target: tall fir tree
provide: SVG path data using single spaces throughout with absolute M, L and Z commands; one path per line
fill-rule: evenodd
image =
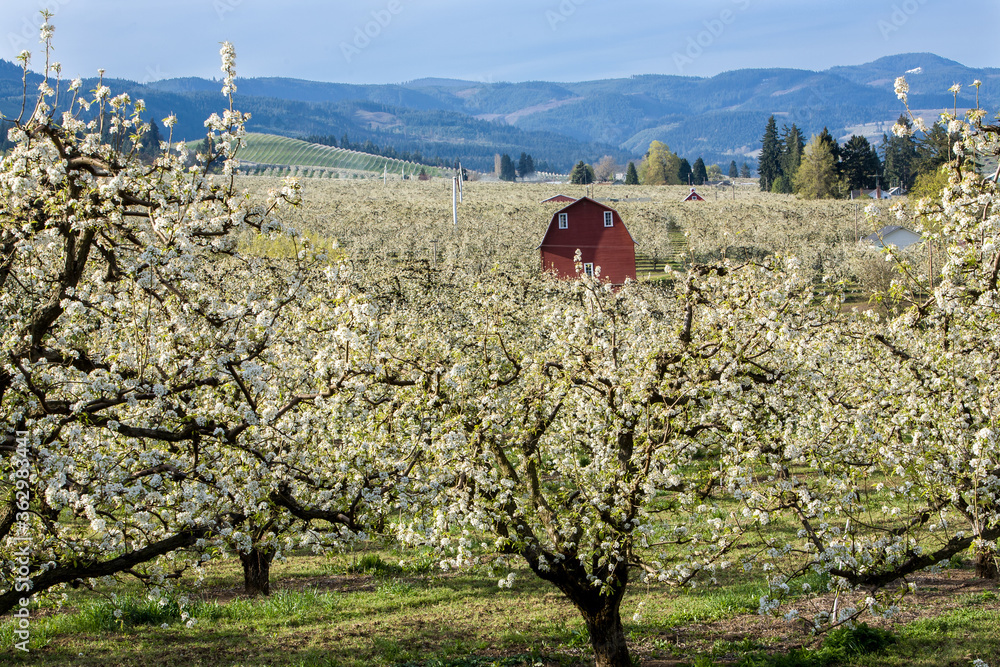
M 505 181 L 512 182 L 516 180 L 516 172 L 514 164 L 511 158 L 508 154 L 502 154 L 500 162 L 500 167 L 499 176 L 500 180 Z
M 848 190 L 875 188 L 881 173 L 881 164 L 876 151 L 864 136 L 853 135 L 844 145 L 841 150 L 840 171 Z
M 771 191 L 774 182 L 783 174 L 781 166 L 782 147 L 775 119 L 773 115 L 768 120 L 762 140 L 762 149 L 758 165 L 758 171 L 761 191 Z
M 522 152 L 518 161 L 517 170 L 519 176 L 523 178 L 534 173 L 535 169 L 532 156 L 524 152 Z
M 570 184 L 587 185 L 596 182 L 596 176 L 593 168 L 588 164 L 581 160 L 573 168 L 570 174 Z
M 830 152 L 834 160 L 835 168 L 838 174 L 838 177 L 841 176 L 840 167 L 841 153 L 841 149 L 840 145 L 825 126 L 819 136 L 820 141 L 826 145 Z
M 626 185 L 639 185 L 639 180 L 638 173 L 636 168 L 635 163 L 630 161 L 627 166 L 625 182 Z
M 161 152 L 160 145 L 162 137 L 157 121 L 153 118 L 150 122 L 150 127 L 148 131 L 142 135 L 140 142 L 142 147 L 139 153 L 140 159 L 145 163 L 150 163 L 154 161 L 157 155 Z
M 937 173 L 938 169 L 953 158 L 952 140 L 943 124 L 935 123 L 917 141 L 917 158 L 915 167 L 918 174 L 929 173 Z
M 805 142 L 801 132 L 793 122 L 791 127 L 783 127 L 781 140 L 782 152 L 781 163 L 782 173 L 790 179 L 792 179 L 800 164 L 803 156 L 805 146 Z
M 698 157 L 692 168 L 692 177 L 694 185 L 703 185 L 708 179 L 708 177 L 705 163 L 702 157 Z
M 738 167 L 734 159 L 730 164 L 728 170 L 728 178 L 737 178 L 739 175 Z
M 693 181 L 692 169 L 691 165 L 687 159 L 683 158 L 680 162 L 678 173 L 678 177 L 681 183 L 685 185 L 691 184 Z
M 9 140 L 8 136 L 8 132 L 12 125 L 12 121 L 7 121 L 0 117 L 0 155 L 4 154 L 10 149 L 14 147 L 15 143 Z
M 752 178 L 752 173 L 749 166 L 746 162 L 743 162 L 740 169 L 740 178 Z
M 913 186 L 917 173 L 916 167 L 918 159 L 917 144 L 912 134 L 912 124 L 907 115 L 903 113 L 897 123 L 906 129 L 905 136 L 889 135 L 883 134 L 882 146 L 883 160 L 884 187 L 894 187 L 898 186 L 908 190 Z

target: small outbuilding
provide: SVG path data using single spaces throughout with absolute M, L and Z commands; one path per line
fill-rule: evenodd
M 885 200 L 893 198 L 892 191 L 883 191 L 879 186 L 875 189 L 870 190 L 868 189 L 852 190 L 850 194 L 850 199 L 853 200 L 867 198 L 879 200 Z
M 556 203 L 570 203 L 576 201 L 576 198 L 571 197 L 563 194 L 559 194 L 542 201 L 541 204 Z
M 622 284 L 628 279 L 636 280 L 635 255 L 635 243 L 617 211 L 590 198 L 585 197 L 571 203 L 554 214 L 539 247 L 543 270 L 555 273 L 559 278 L 577 278 L 575 255 L 579 249 L 584 273 L 593 276 L 599 267 L 600 279 L 617 285 Z
M 683 200 L 684 202 L 693 201 L 706 201 L 703 197 L 697 193 L 694 187 L 691 187 L 689 195 Z
M 901 226 L 894 225 L 884 227 L 875 233 L 863 238 L 862 241 L 876 248 L 885 248 L 890 246 L 894 246 L 899 249 L 903 249 L 922 242 L 922 238 L 919 234 Z

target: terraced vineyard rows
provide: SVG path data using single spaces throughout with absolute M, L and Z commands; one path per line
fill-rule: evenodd
M 240 153 L 241 162 L 248 166 L 263 166 L 281 168 L 294 167 L 329 170 L 341 175 L 378 174 L 385 172 L 392 175 L 416 176 L 423 168 L 430 176 L 441 176 L 450 175 L 447 171 L 406 161 L 334 147 L 310 143 L 298 139 L 250 132 L 247 136 L 247 145 Z

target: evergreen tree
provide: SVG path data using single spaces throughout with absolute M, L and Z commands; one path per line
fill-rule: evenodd
M 838 177 L 842 175 L 840 171 L 841 149 L 838 142 L 830 133 L 825 126 L 819 136 L 820 141 L 824 143 L 828 148 L 834 160 L 835 167 L 838 173 Z
M 739 175 L 738 167 L 734 159 L 729 165 L 728 174 L 728 178 L 737 178 Z
M 693 174 L 691 166 L 687 159 L 685 158 L 680 161 L 678 173 L 678 177 L 681 183 L 687 185 L 693 183 Z
M 508 154 L 502 154 L 500 162 L 500 167 L 499 176 L 500 180 L 505 181 L 512 182 L 516 180 L 516 172 L 514 164 L 512 160 Z
M 761 191 L 770 191 L 774 183 L 782 174 L 781 162 L 782 148 L 774 116 L 772 115 L 768 120 L 762 140 L 762 150 L 759 158 L 758 169 Z
M 948 132 L 942 124 L 936 122 L 917 142 L 917 158 L 915 167 L 918 174 L 937 173 L 940 167 L 953 158 L 952 143 L 953 137 L 949 137 Z
M 703 185 L 708 179 L 708 177 L 705 163 L 702 157 L 699 157 L 694 164 L 692 171 L 693 185 Z
M 783 174 L 792 179 L 801 162 L 805 146 L 805 141 L 800 131 L 794 123 L 791 128 L 783 127 L 781 142 L 782 148 L 781 166 Z
M 7 121 L 0 117 L 0 155 L 4 154 L 10 149 L 14 147 L 15 143 L 10 141 L 8 138 L 8 132 L 11 126 L 11 121 Z
M 799 196 L 805 199 L 831 198 L 836 196 L 838 179 L 833 156 L 829 144 L 819 136 L 815 136 L 807 148 L 794 180 L 794 189 Z
M 908 130 L 906 136 L 888 136 L 883 134 L 882 145 L 885 187 L 901 186 L 908 191 L 913 185 L 917 172 L 916 168 L 918 155 L 916 142 L 912 135 L 912 124 L 907 115 L 903 113 L 897 122 Z
M 148 163 L 152 162 L 161 151 L 160 146 L 162 138 L 157 121 L 153 118 L 150 122 L 150 127 L 148 131 L 143 134 L 140 140 L 142 147 L 139 152 L 140 158 L 143 162 Z
M 517 170 L 519 176 L 523 178 L 534 173 L 535 169 L 533 160 L 531 156 L 524 152 L 522 152 L 518 161 Z
M 845 181 L 846 189 L 852 190 L 864 188 L 874 188 L 881 171 L 881 165 L 877 153 L 865 137 L 853 135 L 841 149 L 840 172 Z
M 741 165 L 740 172 L 740 178 L 752 178 L 751 171 L 748 164 L 745 162 Z
M 638 173 L 635 166 L 635 163 L 630 161 L 627 167 L 625 182 L 626 185 L 639 185 L 639 180 Z
M 570 174 L 570 183 L 584 185 L 590 184 L 596 182 L 596 176 L 592 167 L 581 160 L 574 167 Z

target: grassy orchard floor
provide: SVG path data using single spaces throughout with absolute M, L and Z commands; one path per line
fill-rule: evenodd
M 592 665 L 587 634 L 575 610 L 552 587 L 521 570 L 512 590 L 498 588 L 496 579 L 508 570 L 491 572 L 487 564 L 463 572 L 444 572 L 433 566 L 430 557 L 414 559 L 413 552 L 373 551 L 327 557 L 300 554 L 273 566 L 271 598 L 247 601 L 241 594 L 241 573 L 235 560 L 213 564 L 202 588 L 190 594 L 196 625 L 188 629 L 175 608 L 160 609 L 145 603 L 139 589 L 119 588 L 122 621 L 115 619 L 108 599 L 86 591 L 71 591 L 68 604 L 61 612 L 38 610 L 32 618 L 31 654 L 10 651 L 12 623 L 0 625 L 0 664 L 109 666 L 140 665 L 188 666 L 313 665 Z M 748 655 L 782 655 L 801 647 L 819 647 L 819 642 L 792 623 L 755 614 L 763 582 L 734 574 L 718 586 L 679 590 L 659 585 L 633 584 L 622 608 L 631 647 L 643 665 L 733 665 Z M 1000 591 L 996 583 L 974 579 L 970 569 L 957 568 L 917 577 L 918 592 L 909 599 L 893 629 L 899 641 L 882 654 L 871 654 L 843 664 L 877 666 L 968 665 L 977 657 L 992 665 L 1000 663 Z M 641 602 L 641 619 L 632 618 Z

